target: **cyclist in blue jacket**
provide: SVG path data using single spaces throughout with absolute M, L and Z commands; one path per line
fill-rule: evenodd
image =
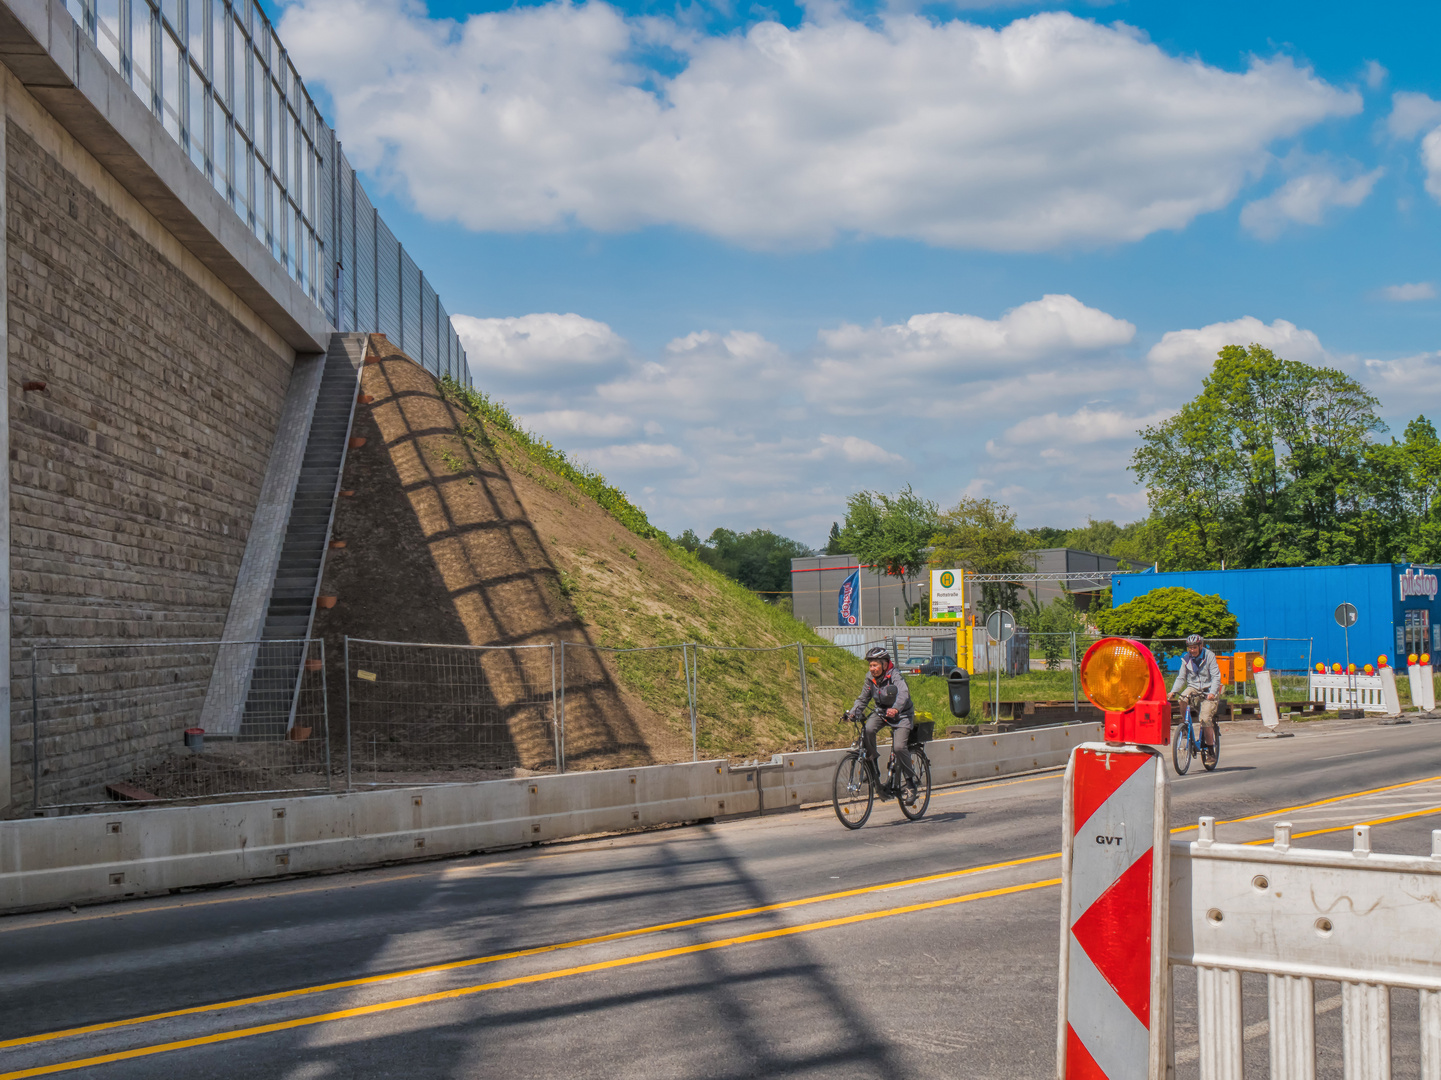
M 1180 669 L 1171 689 L 1170 697 L 1174 701 L 1185 698 L 1199 722 L 1203 740 L 1208 747 L 1216 746 L 1219 733 L 1216 717 L 1219 707 L 1221 680 L 1219 664 L 1213 652 L 1206 647 L 1204 638 L 1197 633 L 1186 638 L 1186 653 L 1183 657 Z

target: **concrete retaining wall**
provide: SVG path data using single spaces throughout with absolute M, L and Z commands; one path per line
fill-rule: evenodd
M 830 800 L 832 776 L 842 749 L 783 755 L 761 767 L 737 768 L 715 761 L 443 786 L 0 822 L 0 912 L 137 896 L 176 888 L 343 868 L 513 846 L 580 835 L 743 814 L 774 810 Z M 936 785 L 1063 765 L 1075 744 L 1101 738 L 1100 724 L 1079 724 L 1066 727 L 932 742 L 928 747 Z

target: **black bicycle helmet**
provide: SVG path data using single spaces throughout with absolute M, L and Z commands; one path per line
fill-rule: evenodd
M 878 661 L 885 665 L 889 665 L 890 661 L 890 657 L 888 651 L 883 647 L 879 646 L 875 646 L 867 650 L 865 657 L 866 662 Z

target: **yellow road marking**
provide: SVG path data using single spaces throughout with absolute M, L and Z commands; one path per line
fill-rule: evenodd
M 1319 800 L 1309 803 L 1217 822 L 1218 825 L 1241 823 L 1268 818 L 1343 801 L 1396 790 L 1441 780 L 1441 775 L 1420 779 L 1353 793 L 1340 795 Z M 1171 829 L 1172 834 L 1196 829 L 1199 825 L 1190 825 Z
M 234 1030 L 3 1073 L 0 1080 L 16 1080 L 224 1042 L 296 1028 L 372 1015 L 454 999 L 489 991 L 608 970 L 822 930 L 1044 888 L 1060 884 L 1057 878 L 914 904 L 881 911 L 858 914 L 642 954 L 409 997 Z
M 480 957 L 475 957 L 379 975 L 357 978 L 118 1020 L 0 1041 L 0 1048 L 27 1045 L 185 1016 L 271 1002 L 313 994 L 380 983 L 628 939 L 634 937 L 735 919 L 945 880 L 1059 858 L 1058 852 L 834 892 L 766 905 L 670 922 L 564 942 Z
M 1060 852 L 1046 854 L 875 885 L 655 925 L 549 945 L 346 980 L 203 1005 L 0 1041 L 0 1048 L 28 1045 L 186 1016 L 284 1000 L 324 992 L 369 985 L 610 942 L 667 931 L 757 915 L 883 891 L 934 882 L 1059 858 Z M 1224 824 L 1245 822 L 1441 780 L 1441 775 L 1319 800 L 1315 802 L 1218 822 Z M 985 790 L 1053 778 L 1049 775 L 1042 775 L 957 790 L 948 794 Z M 1441 811 L 1438 807 L 1362 823 L 1369 825 L 1384 824 Z M 364 884 L 376 884 L 427 876 L 430 872 L 377 878 Z M 1293 835 L 1295 839 L 1352 829 L 1354 824 Z M 514 859 L 479 865 L 476 870 L 528 861 Z M 318 889 L 290 890 L 280 895 L 327 890 L 343 886 L 323 886 Z M 1171 829 L 1172 834 L 1195 829 L 1196 825 Z M 182 904 L 146 910 L 164 910 L 191 905 Z M 239 898 L 198 903 L 237 902 Z M 1265 839 L 1246 843 L 1256 845 L 1272 842 Z
M 1361 825 L 1373 826 L 1441 813 L 1441 805 L 1368 821 L 1292 834 L 1292 840 L 1333 833 L 1349 831 Z M 1244 842 L 1248 846 L 1258 846 L 1275 842 L 1273 837 Z

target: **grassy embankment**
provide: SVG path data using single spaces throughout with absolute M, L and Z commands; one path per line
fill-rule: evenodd
M 750 758 L 805 746 L 797 642 L 804 647 L 813 733 L 819 746 L 848 744 L 852 734 L 836 717 L 853 699 L 862 682 L 865 666 L 853 655 L 830 646 L 803 623 L 701 562 L 650 523 L 644 512 L 599 473 L 522 427 L 498 400 L 446 380 L 444 392 L 470 419 L 455 433 L 479 451 L 503 461 L 508 470 L 566 498 L 576 517 L 590 519 L 584 529 L 534 524 L 558 570 L 557 587 L 594 644 L 610 649 L 663 649 L 655 651 L 609 654 L 609 665 L 621 682 L 689 745 L 690 719 L 681 642 L 695 643 L 697 745 L 702 757 Z

